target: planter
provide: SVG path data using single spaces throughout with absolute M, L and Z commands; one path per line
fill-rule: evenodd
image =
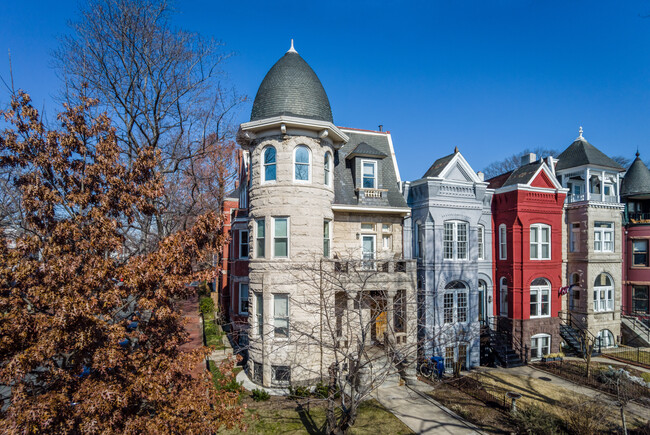
M 563 361 L 563 358 L 561 357 L 552 357 L 546 358 L 548 357 L 542 357 L 541 360 L 542 362 L 546 362 Z

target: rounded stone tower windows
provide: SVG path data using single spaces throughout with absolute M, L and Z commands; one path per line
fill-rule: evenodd
M 308 182 L 311 178 L 311 154 L 308 146 L 301 145 L 296 147 L 294 153 L 294 180 L 297 181 Z
M 262 165 L 263 165 L 262 172 L 262 182 L 275 181 L 276 179 L 276 150 L 273 146 L 269 146 L 263 150 L 263 154 Z

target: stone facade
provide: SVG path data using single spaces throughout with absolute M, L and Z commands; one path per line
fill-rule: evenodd
M 461 352 L 460 346 L 467 346 L 466 361 L 460 362 L 467 367 L 477 367 L 480 362 L 480 321 L 487 321 L 492 315 L 492 240 L 491 203 L 493 192 L 472 170 L 460 153 L 456 152 L 438 161 L 431 168 L 441 166 L 435 173 L 408 184 L 404 191 L 413 214 L 406 224 L 410 231 L 405 232 L 405 239 L 418 263 L 418 287 L 423 303 L 420 318 L 421 326 L 422 353 L 428 357 L 435 355 L 457 360 Z M 450 259 L 445 259 L 445 226 L 446 222 L 454 240 Z M 459 232 L 466 233 L 466 255 L 458 255 L 456 241 L 465 238 Z M 459 321 L 459 309 L 463 304 L 458 298 L 466 295 L 466 319 Z M 445 294 L 453 307 L 445 318 Z M 479 256 L 479 237 L 483 239 Z

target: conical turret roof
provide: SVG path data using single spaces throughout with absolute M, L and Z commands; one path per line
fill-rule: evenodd
M 621 189 L 621 197 L 627 197 L 642 194 L 650 195 L 650 171 L 645 164 L 640 158 L 637 151 L 636 157 L 625 175 Z

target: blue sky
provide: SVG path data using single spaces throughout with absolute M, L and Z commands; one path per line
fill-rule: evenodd
M 525 0 L 397 2 L 363 1 L 298 2 L 208 1 L 189 0 L 176 2 L 178 26 L 221 40 L 234 55 L 225 66 L 229 84 L 249 97 L 249 103 L 240 107 L 239 118 L 243 122 L 248 120 L 253 98 L 266 72 L 287 50 L 292 37 L 297 50 L 319 75 L 331 102 L 336 125 L 374 130 L 380 124 L 392 132 L 402 179 L 418 179 L 434 160 L 458 148 L 476 170 L 528 147 L 566 148 L 575 138 L 581 124 L 587 140 L 607 154 L 632 158 L 638 147 L 646 161 L 650 154 L 650 17 L 650 1 L 529 1 Z M 52 98 L 61 85 L 50 65 L 50 52 L 57 47 L 57 36 L 67 32 L 66 21 L 75 17 L 79 1 L 33 1 L 28 2 L 0 1 L 0 76 L 8 78 L 7 50 L 11 50 L 15 85 L 31 93 L 37 106 L 55 112 Z M 0 98 L 6 102 L 7 93 L 2 89 Z

